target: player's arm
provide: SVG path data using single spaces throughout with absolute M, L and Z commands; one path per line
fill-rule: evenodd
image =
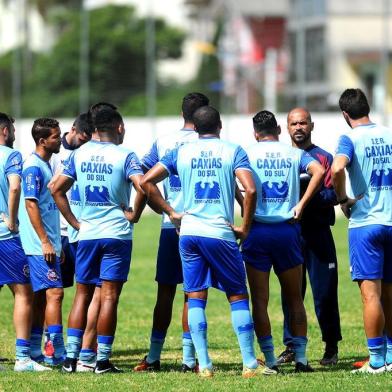
M 38 200 L 31 198 L 25 198 L 25 204 L 28 215 L 31 223 L 41 242 L 42 249 L 44 258 L 47 262 L 51 263 L 55 262 L 56 258 L 56 252 L 54 247 L 50 240 L 44 227 L 39 209 Z
M 306 169 L 307 173 L 311 176 L 309 183 L 305 192 L 298 203 L 294 208 L 294 215 L 293 217 L 294 221 L 298 221 L 301 219 L 304 209 L 306 206 L 317 192 L 322 184 L 325 174 L 325 170 L 321 164 L 315 160 L 312 159 L 307 165 Z
M 251 170 L 244 169 L 238 168 L 240 169 L 235 170 L 235 174 L 238 179 L 244 190 L 245 196 L 240 195 L 243 199 L 242 208 L 242 222 L 241 226 L 237 226 L 231 225 L 232 228 L 236 236 L 236 238 L 242 241 L 246 238 L 250 230 L 252 222 L 256 207 L 257 195 L 256 188 Z
M 337 153 L 333 161 L 331 170 L 332 176 L 332 183 L 334 187 L 338 202 L 341 206 L 341 208 L 345 216 L 348 218 L 350 217 L 350 211 L 352 206 L 356 203 L 357 199 L 352 199 L 347 196 L 346 187 L 346 178 L 345 169 L 350 163 L 353 157 L 354 153 L 354 148 L 353 144 L 351 140 L 347 135 L 342 135 L 339 140 L 337 149 Z
M 70 207 L 68 199 L 66 195 L 67 191 L 71 188 L 73 183 L 74 183 L 74 179 L 65 175 L 59 175 L 55 181 L 50 189 L 54 200 L 59 210 L 68 223 L 76 230 L 80 230 L 80 224 L 73 213 Z
M 7 225 L 9 230 L 14 233 L 17 233 L 18 231 L 17 219 L 20 199 L 21 191 L 21 180 L 19 175 L 9 175 L 8 178 L 9 187 L 8 200 L 8 217 L 3 216 L 3 219 Z
M 143 190 L 140 185 L 141 180 L 143 177 L 143 175 L 139 174 L 137 175 L 133 175 L 129 178 L 132 181 L 133 185 L 137 192 L 134 202 L 134 209 L 123 209 L 125 217 L 132 223 L 136 223 L 138 222 L 147 202 L 147 198 Z

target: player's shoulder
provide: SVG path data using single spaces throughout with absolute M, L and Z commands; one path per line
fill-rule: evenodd
M 325 150 L 319 146 L 317 145 L 313 145 L 311 149 L 308 151 L 304 150 L 307 152 L 311 155 L 314 153 L 315 154 L 318 156 L 323 156 L 329 159 L 331 159 L 333 158 L 332 154 Z

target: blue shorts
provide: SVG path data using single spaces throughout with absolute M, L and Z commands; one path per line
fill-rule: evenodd
M 132 245 L 132 240 L 108 239 L 98 239 L 96 240 L 80 240 L 77 249 L 75 274 L 77 283 L 86 284 L 93 284 L 97 285 L 102 280 L 126 282 L 130 268 Z
M 161 232 L 158 252 L 157 261 L 157 267 L 155 280 L 160 284 L 175 285 L 182 283 L 183 279 L 181 259 L 179 251 L 179 237 L 175 228 L 171 229 L 162 229 Z
M 64 253 L 65 258 L 64 262 L 60 265 L 61 269 L 61 275 L 64 288 L 71 287 L 73 286 L 75 270 L 75 263 L 77 246 L 77 242 L 69 243 L 69 240 L 67 236 L 61 236 L 62 249 Z
M 279 274 L 304 263 L 301 242 L 301 229 L 299 224 L 292 224 L 287 222 L 271 223 L 262 223 L 254 221 L 247 239 L 242 243 L 242 255 L 245 262 L 254 268 L 260 271 L 267 272 L 273 267 L 276 274 Z
M 362 280 L 369 280 L 382 279 L 388 283 L 392 283 L 392 227 L 381 225 L 370 225 L 356 228 L 350 228 L 348 233 L 349 241 L 350 265 L 351 275 L 353 281 Z
M 45 261 L 44 256 L 38 255 L 27 255 L 30 271 L 30 277 L 33 291 L 35 292 L 46 289 L 55 288 L 63 288 L 62 283 L 60 265 L 60 258 L 56 256 L 56 261 L 53 263 L 49 263 Z
M 238 244 L 235 242 L 205 237 L 184 235 L 180 237 L 179 245 L 182 262 L 184 278 L 184 292 L 194 292 L 207 289 L 212 286 L 221 288 L 228 295 L 232 295 L 247 294 L 245 268 L 239 249 Z
M 30 283 L 30 276 L 28 262 L 27 258 L 23 250 L 19 236 L 9 239 L 0 241 L 0 285 L 21 284 L 26 284 Z

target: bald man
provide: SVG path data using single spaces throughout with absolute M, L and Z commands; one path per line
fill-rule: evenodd
M 303 240 L 304 265 L 303 294 L 305 296 L 306 286 L 306 270 L 308 271 L 309 279 L 313 294 L 315 310 L 322 334 L 322 339 L 325 343 L 325 351 L 323 357 L 320 361 L 321 366 L 334 365 L 338 362 L 338 342 L 342 339 L 341 335 L 337 288 L 338 284 L 338 277 L 336 251 L 330 227 L 334 225 L 335 221 L 334 205 L 338 203 L 332 186 L 331 177 L 331 166 L 333 158 L 329 153 L 312 143 L 311 136 L 314 126 L 309 111 L 304 108 L 294 108 L 288 113 L 287 122 L 287 127 L 293 146 L 306 151 L 326 169 L 324 184 L 305 209 L 301 222 L 301 229 Z M 282 297 L 283 308 L 285 316 L 284 325 L 284 342 L 286 349 L 278 358 L 278 363 L 291 362 L 293 358 L 292 343 L 292 338 L 288 325 L 288 309 Z M 301 194 L 305 191 L 309 181 L 309 176 L 305 175 L 301 179 Z

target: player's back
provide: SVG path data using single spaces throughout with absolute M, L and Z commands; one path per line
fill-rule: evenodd
M 8 217 L 8 205 L 9 187 L 8 176 L 12 174 L 20 176 L 22 171 L 22 158 L 20 152 L 6 146 L 0 144 L 0 214 L 4 214 Z M 16 235 L 11 233 L 5 223 L 0 217 L 0 240 L 10 239 Z
M 197 140 L 198 136 L 196 132 L 191 129 L 184 128 L 159 137 L 154 143 L 151 149 L 142 159 L 142 164 L 148 169 L 154 166 L 158 161 L 170 151 L 184 144 Z M 181 182 L 178 175 L 172 174 L 163 181 L 163 188 L 165 199 L 176 211 L 183 211 L 183 198 L 181 192 Z M 174 226 L 166 214 L 163 214 L 162 221 L 162 228 L 173 228 Z
M 74 152 L 66 163 L 63 174 L 72 177 L 77 183 L 73 191 L 78 193 L 80 198 L 81 214 L 80 219 L 81 225 L 79 233 L 79 240 L 105 238 L 132 239 L 132 226 L 123 214 L 122 205 L 128 208 L 131 188 L 130 175 L 142 173 L 136 155 L 122 146 L 118 146 L 112 143 L 94 141 L 90 141 Z
M 348 143 L 352 143 L 353 151 L 351 159 L 347 168 L 349 175 L 353 196 L 360 198 L 351 209 L 350 227 L 357 227 L 370 224 L 379 224 L 392 225 L 392 134 L 391 129 L 371 123 L 356 127 L 348 132 L 342 139 L 349 137 Z M 338 149 L 338 154 L 345 152 Z
M 293 218 L 293 209 L 299 200 L 300 194 L 300 183 L 301 161 L 303 155 L 303 151 L 278 141 L 266 141 L 256 143 L 247 149 L 250 163 L 254 176 L 257 192 L 257 205 L 254 220 L 261 222 L 272 223 L 285 221 Z
M 194 142 L 183 145 L 178 149 L 177 164 L 177 169 L 183 189 L 184 207 L 185 214 L 182 220 L 181 229 L 181 235 L 191 235 L 202 236 L 234 241 L 234 235 L 228 224 L 233 222 L 235 187 L 235 169 L 249 169 L 249 163 L 245 152 L 240 146 L 223 141 L 218 138 L 200 138 Z
M 29 199 L 36 200 L 37 202 L 41 218 L 45 229 L 51 242 L 55 248 L 57 256 L 60 256 L 61 249 L 60 236 L 60 214 L 49 189 L 48 185 L 53 176 L 53 172 L 49 162 L 44 161 L 38 154 L 34 153 L 27 157 L 23 165 L 23 172 L 22 191 L 19 212 L 20 223 L 19 227 L 22 244 L 27 255 L 42 255 L 41 242 L 30 221 L 25 205 L 25 199 Z

